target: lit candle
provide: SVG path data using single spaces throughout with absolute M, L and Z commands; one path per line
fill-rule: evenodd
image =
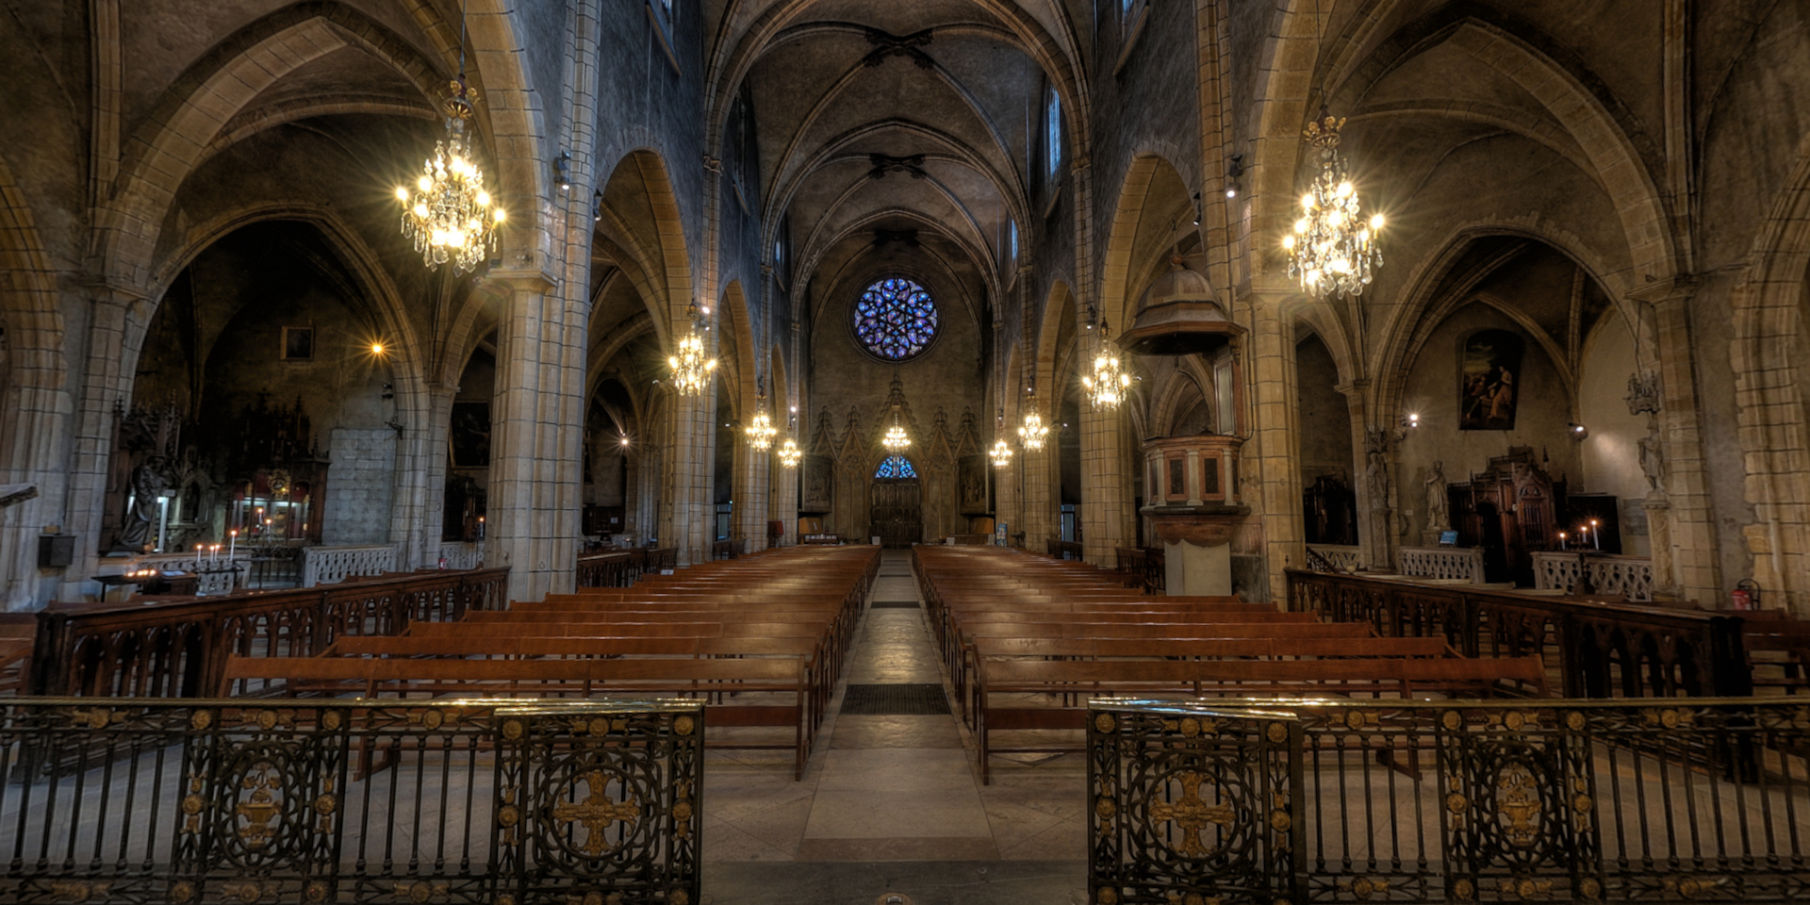
M 1561 551 L 1568 549 L 1566 546 L 1567 534 L 1563 531 L 1559 531 L 1557 535 Z
M 1600 551 L 1600 538 L 1599 521 L 1591 518 L 1590 522 L 1592 543 L 1595 549 Z
M 228 553 L 228 560 L 230 562 L 236 549 L 236 538 L 238 531 L 236 528 L 231 530 L 230 535 L 230 539 Z

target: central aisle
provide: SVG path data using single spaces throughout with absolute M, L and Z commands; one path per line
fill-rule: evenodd
M 1044 905 L 1085 901 L 1084 773 L 1080 756 L 997 762 L 993 785 L 981 787 L 968 734 L 950 710 L 947 689 L 918 595 L 909 552 L 888 550 L 885 555 L 848 664 L 804 779 L 794 783 L 780 758 L 764 752 L 711 751 L 706 764 L 703 846 L 705 902 L 744 905 L 870 905 L 886 892 L 908 895 L 912 905 Z

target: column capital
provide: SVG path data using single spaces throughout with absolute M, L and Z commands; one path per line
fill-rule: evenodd
M 1628 292 L 1626 297 L 1631 300 L 1652 305 L 1656 309 L 1669 305 L 1683 302 L 1693 296 L 1699 287 L 1699 283 L 1693 275 L 1685 274 L 1676 274 L 1666 279 L 1647 275 L 1647 283 Z
M 723 164 L 721 159 L 708 154 L 702 155 L 703 166 L 706 172 L 711 175 L 720 175 L 723 171 Z
M 1334 390 L 1350 399 L 1362 399 L 1371 386 L 1371 381 L 1367 378 L 1360 378 L 1334 385 Z
M 553 290 L 558 286 L 558 278 L 546 269 L 535 267 L 524 267 L 512 269 L 504 268 L 493 269 L 484 275 L 483 282 L 495 284 L 516 293 L 544 294 Z

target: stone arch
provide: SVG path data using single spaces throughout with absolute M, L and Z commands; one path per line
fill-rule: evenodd
M 1148 424 L 1154 436 L 1178 436 L 1178 419 L 1188 411 L 1188 406 L 1198 402 L 1212 410 L 1211 396 L 1192 367 L 1178 367 L 1170 373 L 1152 396 Z
M 1783 591 L 1790 608 L 1801 615 L 1810 611 L 1810 516 L 1810 478 L 1802 465 L 1810 447 L 1810 418 L 1797 360 L 1806 353 L 1800 343 L 1805 330 L 1806 293 L 1810 293 L 1810 139 L 1803 140 L 1787 188 L 1781 192 L 1755 238 L 1749 264 L 1731 298 L 1734 337 L 1729 347 L 1736 384 L 1737 420 L 1746 465 L 1745 498 L 1754 508 L 1755 522 L 1743 527 L 1746 550 L 1752 558 L 1753 577 L 1766 589 Z
M 731 279 L 722 291 L 720 306 L 722 310 L 723 336 L 733 340 L 734 359 L 730 363 L 733 372 L 719 377 L 730 382 L 732 391 L 729 395 L 735 407 L 734 415 L 752 415 L 758 394 L 759 374 L 759 348 L 754 337 L 751 318 L 746 299 L 739 280 Z
M 432 98 L 440 77 L 402 38 L 355 10 L 336 2 L 298 4 L 272 13 L 229 36 L 194 64 L 169 88 L 143 128 L 125 143 L 123 165 L 112 199 L 97 216 L 98 259 L 108 280 L 121 287 L 142 287 L 148 282 L 166 213 L 184 181 L 216 146 L 215 142 L 234 117 L 264 91 L 298 69 L 337 50 L 357 45 L 384 61 Z
M 616 243 L 639 267 L 625 269 L 649 306 L 664 337 L 676 335 L 684 323 L 689 305 L 694 301 L 695 289 L 681 212 L 665 158 L 651 148 L 643 147 L 630 151 L 614 164 L 603 184 L 606 202 L 606 218 L 613 217 L 621 228 Z M 622 211 L 607 210 L 613 193 L 620 199 L 622 191 L 633 193 L 633 199 L 646 207 L 644 213 L 652 219 L 653 235 L 645 242 L 621 220 Z
M 1063 388 L 1057 385 L 1057 379 L 1063 372 L 1059 367 L 1060 360 L 1070 354 L 1073 350 L 1057 348 L 1065 324 L 1070 325 L 1077 323 L 1076 302 L 1073 292 L 1067 284 L 1059 280 L 1051 286 L 1048 299 L 1043 307 L 1043 316 L 1036 338 L 1036 356 L 1034 370 L 1037 392 L 1034 402 L 1029 403 L 1049 424 L 1058 416 Z
M 1607 263 L 1571 237 L 1532 232 L 1518 225 L 1474 224 L 1461 227 L 1438 250 L 1424 257 L 1403 285 L 1410 287 L 1381 330 L 1381 342 L 1376 346 L 1371 373 L 1375 375 L 1364 404 L 1371 424 L 1393 424 L 1407 374 L 1406 369 L 1418 350 L 1421 338 L 1438 324 L 1428 322 L 1440 301 L 1435 294 L 1465 251 L 1477 240 L 1503 236 L 1521 237 L 1547 246 L 1573 261 L 1609 295 L 1612 304 L 1630 325 L 1639 324 L 1618 280 L 1606 279 L 1600 267 Z M 1325 331 L 1319 332 L 1338 362 L 1339 353 Z M 1554 360 L 1555 366 L 1563 361 L 1562 357 Z
M 1143 230 L 1148 205 L 1152 202 L 1153 184 L 1165 172 L 1186 187 L 1177 167 L 1169 160 L 1157 154 L 1146 152 L 1137 154 L 1128 166 L 1118 196 L 1100 270 L 1100 316 L 1122 330 L 1133 314 L 1132 310 L 1135 274 L 1131 270 Z

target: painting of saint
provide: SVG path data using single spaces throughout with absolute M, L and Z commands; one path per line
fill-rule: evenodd
M 1459 426 L 1461 430 L 1509 430 L 1514 428 L 1518 400 L 1521 363 L 1525 346 L 1523 338 L 1507 330 L 1484 330 L 1473 334 L 1465 340 L 1461 351 L 1460 372 Z

